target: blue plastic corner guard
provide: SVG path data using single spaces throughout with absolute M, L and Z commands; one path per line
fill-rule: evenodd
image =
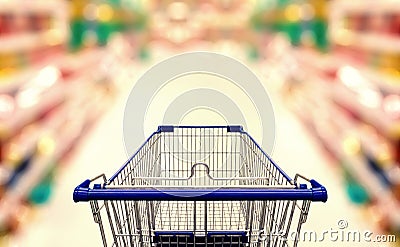
M 91 180 L 87 179 L 75 188 L 73 194 L 73 198 L 74 202 L 84 201 L 88 201 L 84 199 L 86 199 L 90 189 L 89 187 L 91 182 Z
M 160 125 L 162 126 L 158 126 L 158 128 L 157 132 L 174 132 L 174 126 L 170 125 Z
M 327 202 L 328 196 L 326 188 L 315 180 L 313 179 L 311 179 L 310 182 L 312 187 L 313 193 L 314 202 L 315 201 Z
M 229 125 L 231 126 L 227 126 L 227 131 L 230 132 L 243 132 L 243 127 L 240 125 Z

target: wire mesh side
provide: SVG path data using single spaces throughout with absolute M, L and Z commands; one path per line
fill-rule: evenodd
M 258 144 L 247 134 L 243 132 L 240 136 L 242 148 L 240 153 L 242 162 L 241 176 L 246 177 L 260 177 L 265 176 L 267 179 L 269 185 L 291 185 L 291 180 L 288 179 L 273 162 L 267 154 L 265 154 Z M 245 183 L 249 185 L 258 185 L 262 184 L 266 180 L 250 180 Z
M 173 132 L 162 132 L 154 134 L 131 159 L 128 163 L 111 182 L 112 185 L 157 185 L 178 187 L 203 186 L 217 186 L 260 185 L 290 185 L 290 181 L 253 140 L 250 136 L 243 132 L 228 132 L 226 127 L 209 127 L 181 128 L 177 127 Z M 250 178 L 246 181 L 236 179 L 234 178 Z M 196 166 L 203 163 L 205 166 Z
M 153 214 L 153 206 L 152 202 L 140 201 L 125 201 L 114 200 L 110 201 L 91 201 L 90 203 L 95 223 L 97 223 L 99 227 L 102 239 L 103 246 L 107 247 L 126 246 L 153 246 L 153 232 L 155 219 Z
M 155 133 L 147 140 L 139 150 L 135 153 L 121 170 L 115 176 L 109 183 L 112 185 L 125 185 L 129 186 L 136 185 L 147 185 L 153 182 L 150 180 L 139 180 L 135 178 L 154 177 L 160 175 L 160 159 L 161 155 L 160 148 L 160 143 L 161 133 Z
M 161 139 L 161 176 L 167 180 L 161 180 L 161 184 L 167 186 L 208 186 L 212 185 L 217 186 L 223 186 L 227 184 L 227 181 L 210 180 L 206 173 L 206 167 L 196 165 L 194 175 L 191 168 L 198 163 L 206 164 L 209 169 L 209 176 L 217 178 L 230 178 L 238 176 L 238 172 L 241 164 L 239 154 L 240 150 L 239 133 L 228 133 L 225 128 L 176 128 L 174 132 L 164 133 Z M 191 177 L 188 181 L 183 180 L 179 181 L 173 180 L 169 180 L 172 178 L 188 178 Z M 229 182 L 237 184 L 232 181 Z
M 246 203 L 242 201 L 211 201 L 202 202 L 188 201 L 163 201 L 157 209 L 157 214 L 155 228 L 156 231 L 196 231 L 200 232 L 228 230 L 229 231 L 246 231 L 246 219 L 249 213 L 246 209 Z
M 156 204 L 151 201 L 91 201 L 92 210 L 95 221 L 99 226 L 104 246 L 180 246 L 176 244 L 186 241 L 185 246 L 197 246 L 218 244 L 218 246 L 260 246 L 295 247 L 300 239 L 300 230 L 307 217 L 310 201 L 226 201 L 199 202 L 189 201 L 180 202 L 174 201 L 167 201 Z

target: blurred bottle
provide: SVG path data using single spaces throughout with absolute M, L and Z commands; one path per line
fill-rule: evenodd
M 346 168 L 347 164 L 343 163 L 348 161 L 343 160 L 341 162 L 341 166 L 343 170 L 344 174 L 343 174 L 345 181 L 345 186 L 347 194 L 349 198 L 353 203 L 358 204 L 365 204 L 369 202 L 370 198 L 366 190 L 352 175 Z
M 84 10 L 86 6 L 89 2 L 89 0 L 71 0 L 70 5 L 70 34 L 69 47 L 72 51 L 76 51 L 82 48 L 84 40 L 85 28 Z
M 110 3 L 104 2 L 97 6 L 97 29 L 96 31 L 97 35 L 97 39 L 98 45 L 103 46 L 107 45 L 109 39 L 111 34 L 115 31 L 116 27 L 116 23 L 115 22 L 116 16 L 117 16 L 113 7 Z
M 51 169 L 44 177 L 31 191 L 28 197 L 28 201 L 34 205 L 41 205 L 47 203 L 51 197 L 54 185 L 54 177 L 55 167 L 57 167 L 57 164 L 53 163 L 55 164 L 48 165 L 52 168 Z
M 310 0 L 310 4 L 313 6 L 314 10 L 314 17 L 312 21 L 312 31 L 314 39 L 315 44 L 318 49 L 322 51 L 326 51 L 328 48 L 327 30 L 328 28 L 328 14 L 327 16 L 328 10 L 327 1 L 325 0 Z

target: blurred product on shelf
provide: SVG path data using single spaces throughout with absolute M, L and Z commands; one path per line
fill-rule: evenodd
M 16 109 L 26 114 L 19 114 L 25 117 L 27 112 L 31 115 L 27 118 L 14 119 L 11 123 L 2 127 L 9 127 L 2 130 L 2 166 L 7 172 L 8 176 L 3 177 L 1 187 L 3 192 L 0 198 L 1 217 L 0 226 L 7 225 L 7 218 L 13 216 L 10 207 L 15 208 L 22 202 L 26 200 L 34 204 L 44 203 L 51 194 L 52 174 L 58 168 L 54 166 L 74 144 L 80 137 L 85 127 L 89 124 L 102 112 L 106 109 L 111 95 L 113 86 L 103 69 L 99 69 L 98 64 L 86 60 L 78 54 L 80 66 L 85 67 L 86 71 L 77 70 L 73 71 L 69 70 L 69 77 L 57 82 L 53 82 L 56 86 L 45 96 L 37 95 L 38 88 L 28 84 L 22 84 L 21 88 L 35 94 L 23 101 L 28 110 L 22 109 Z M 49 101 L 44 108 L 42 102 L 49 99 L 58 86 L 57 93 L 56 100 Z M 45 80 L 39 82 L 48 82 L 51 77 L 47 76 Z M 15 117 L 20 116 L 16 112 Z M 97 62 L 100 58 L 96 56 Z M 67 66 L 62 68 L 68 70 Z M 94 49 L 93 53 L 98 54 Z
M 97 1 L 85 0 L 71 0 L 70 17 L 69 25 L 70 31 L 70 35 L 69 46 L 72 51 L 77 51 L 86 46 L 95 43 L 100 46 L 105 46 L 108 42 L 113 34 L 120 32 L 129 32 L 134 31 L 138 34 L 146 28 L 148 18 L 139 1 L 123 1 L 101 0 Z
M 400 78 L 400 35 L 399 31 L 400 23 L 400 5 L 395 1 L 386 0 L 378 3 L 369 0 L 370 5 L 359 1 L 334 1 L 332 5 L 330 37 L 331 36 L 337 49 L 362 65 L 366 64 L 372 67 L 378 72 L 377 76 L 392 78 L 394 82 Z
M 0 14 L 0 80 L 19 71 L 20 69 L 29 67 L 32 64 L 47 60 L 56 53 L 62 51 L 62 46 L 66 39 L 67 33 L 63 25 L 66 23 L 67 15 L 61 10 L 66 7 L 64 1 L 44 1 L 38 4 L 35 0 L 29 3 L 19 0 L 17 1 L 6 1 L 1 3 Z M 20 4 L 24 4 L 25 8 L 20 8 Z
M 259 31 L 267 31 L 282 32 L 286 34 L 293 46 L 306 45 L 313 46 L 322 51 L 326 51 L 328 49 L 327 28 L 328 22 L 327 9 L 327 1 L 321 0 L 279 0 L 275 1 L 257 1 L 258 6 L 255 11 L 252 17 L 252 26 Z
M 206 0 L 198 1 L 167 1 L 153 0 L 148 2 L 148 11 L 152 13 L 148 18 L 148 34 L 144 38 L 147 45 L 143 51 L 143 56 L 148 57 L 153 54 L 148 53 L 155 44 L 166 48 L 177 53 L 193 50 L 210 49 L 212 46 L 220 44 L 227 44 L 223 51 L 232 52 L 230 44 L 235 43 L 242 43 L 249 47 L 249 56 L 257 58 L 257 50 L 254 45 L 255 37 L 248 24 L 252 10 L 253 11 L 251 2 L 235 0 L 225 1 Z

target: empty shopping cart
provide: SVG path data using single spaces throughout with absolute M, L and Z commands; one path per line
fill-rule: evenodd
M 73 196 L 74 202 L 85 201 L 90 202 L 94 220 L 99 225 L 103 246 L 285 246 L 297 246 L 300 230 L 307 217 L 311 201 L 327 201 L 327 190 L 315 180 L 309 180 L 299 174 L 292 179 L 265 153 L 249 134 L 245 132 L 241 126 L 160 126 L 125 164 L 108 180 L 104 175 L 82 182 L 74 191 Z M 104 179 L 99 183 L 94 183 L 99 179 Z M 298 178 L 305 182 L 299 184 Z

